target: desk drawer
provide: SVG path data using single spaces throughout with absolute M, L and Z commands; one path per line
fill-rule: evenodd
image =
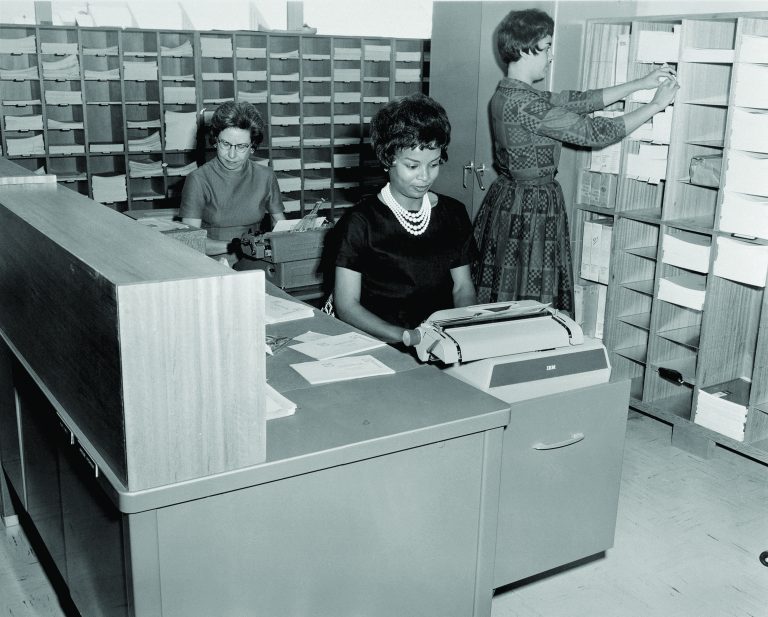
M 505 431 L 503 446 L 500 503 L 494 576 L 494 588 L 499 587 L 603 551 L 613 546 L 628 407 L 628 381 L 598 385 L 512 404 L 510 424 Z

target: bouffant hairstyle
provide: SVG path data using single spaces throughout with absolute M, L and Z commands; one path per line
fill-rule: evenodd
M 371 122 L 371 134 L 372 146 L 379 161 L 386 168 L 390 167 L 397 152 L 404 149 L 439 149 L 441 162 L 448 161 L 447 148 L 450 141 L 451 126 L 444 108 L 433 99 L 421 93 L 417 93 L 390 102 L 375 114 Z
M 554 29 L 553 19 L 545 12 L 538 9 L 528 9 L 517 11 L 511 11 L 499 25 L 496 36 L 498 52 L 501 59 L 505 64 L 518 61 L 524 52 L 536 54 L 542 51 L 536 47 L 538 43 L 544 37 L 553 35 Z
M 220 133 L 227 128 L 247 129 L 250 133 L 252 147 L 256 147 L 263 141 L 265 124 L 261 115 L 255 106 L 248 102 L 230 102 L 219 105 L 213 114 L 210 125 L 210 135 L 213 141 L 217 141 Z

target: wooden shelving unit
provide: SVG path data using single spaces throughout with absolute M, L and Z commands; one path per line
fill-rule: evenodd
M 247 100 L 257 105 L 267 124 L 265 139 L 254 158 L 276 170 L 287 211 L 299 216 L 321 198 L 330 217 L 380 184 L 383 175 L 368 146 L 370 118 L 389 100 L 428 88 L 429 46 L 426 40 L 341 37 L 249 31 L 215 32 L 45 26 L 0 25 L 0 131 L 2 155 L 29 169 L 52 173 L 70 188 L 118 210 L 176 207 L 187 172 L 216 154 L 205 138 L 204 125 L 217 105 L 228 100 Z M 117 192 L 101 192 L 104 181 L 118 184 Z
M 601 87 L 625 80 L 636 78 L 664 60 L 676 66 L 681 89 L 668 116 L 623 140 L 616 169 L 598 171 L 589 154 L 582 155 L 581 182 L 608 186 L 608 180 L 595 179 L 594 174 L 613 175 L 618 188 L 613 203 L 584 203 L 594 192 L 582 186 L 573 224 L 578 240 L 584 221 L 613 219 L 610 273 L 606 288 L 605 341 L 612 363 L 612 379 L 631 379 L 631 406 L 674 425 L 680 443 L 701 451 L 716 443 L 768 464 L 768 296 L 765 292 L 768 240 L 768 142 L 755 136 L 768 134 L 768 80 L 757 80 L 768 62 L 768 13 L 647 18 L 640 21 L 589 21 L 587 27 L 582 87 Z M 666 146 L 666 162 L 656 163 L 642 157 L 661 153 Z M 626 100 L 615 107 L 627 112 L 643 100 Z M 580 284 L 600 284 L 580 278 Z

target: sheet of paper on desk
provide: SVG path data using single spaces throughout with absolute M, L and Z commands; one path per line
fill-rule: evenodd
M 370 355 L 362 355 L 293 364 L 290 366 L 312 384 L 321 384 L 381 375 L 394 374 L 395 371 Z
M 292 345 L 291 348 L 319 360 L 331 359 L 371 350 L 376 348 L 385 346 L 384 342 L 357 332 L 348 332 L 340 335 L 328 336 L 315 340 Z
M 301 219 L 294 219 L 290 220 L 286 219 L 284 220 L 280 220 L 276 222 L 272 231 L 275 232 L 283 232 L 292 230 L 300 223 Z M 316 218 L 313 222 L 313 227 L 316 228 L 320 227 L 325 223 L 326 218 L 321 216 Z
M 161 231 L 166 231 L 178 229 L 189 229 L 189 226 L 183 223 L 176 221 L 151 217 L 137 218 L 137 222 L 145 226 Z
M 302 319 L 310 318 L 314 316 L 314 310 L 309 306 L 300 303 L 266 294 L 265 299 L 265 316 L 267 324 L 273 324 Z
M 269 420 L 288 416 L 293 414 L 296 410 L 296 404 L 285 397 L 268 384 L 266 384 L 266 419 Z

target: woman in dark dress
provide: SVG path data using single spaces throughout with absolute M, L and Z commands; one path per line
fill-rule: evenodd
M 567 217 L 563 195 L 559 184 L 555 179 L 562 143 L 598 147 L 618 142 L 672 102 L 678 88 L 674 72 L 666 65 L 637 80 L 599 90 L 553 93 L 534 89 L 532 84 L 545 78 L 552 59 L 553 21 L 544 11 L 531 9 L 510 12 L 500 25 L 497 34 L 499 55 L 507 65 L 507 77 L 501 80 L 490 103 L 495 165 L 500 175 L 490 187 L 475 221 L 474 230 L 480 258 L 472 264 L 472 275 L 479 303 L 533 299 L 573 314 L 573 278 Z M 656 92 L 651 102 L 623 115 L 612 118 L 594 117 L 587 115 L 624 98 L 636 90 L 655 88 Z
M 389 103 L 374 116 L 371 125 L 372 144 L 377 157 L 388 173 L 389 181 L 378 194 L 366 197 L 344 214 L 335 231 L 339 245 L 335 263 L 334 308 L 341 319 L 387 342 L 401 342 L 405 331 L 416 327 L 433 312 L 443 309 L 474 304 L 475 294 L 470 275 L 470 264 L 476 253 L 471 224 L 464 205 L 452 198 L 429 191 L 438 175 L 441 163 L 447 159 L 446 149 L 450 139 L 450 124 L 442 106 L 427 96 L 417 94 Z

